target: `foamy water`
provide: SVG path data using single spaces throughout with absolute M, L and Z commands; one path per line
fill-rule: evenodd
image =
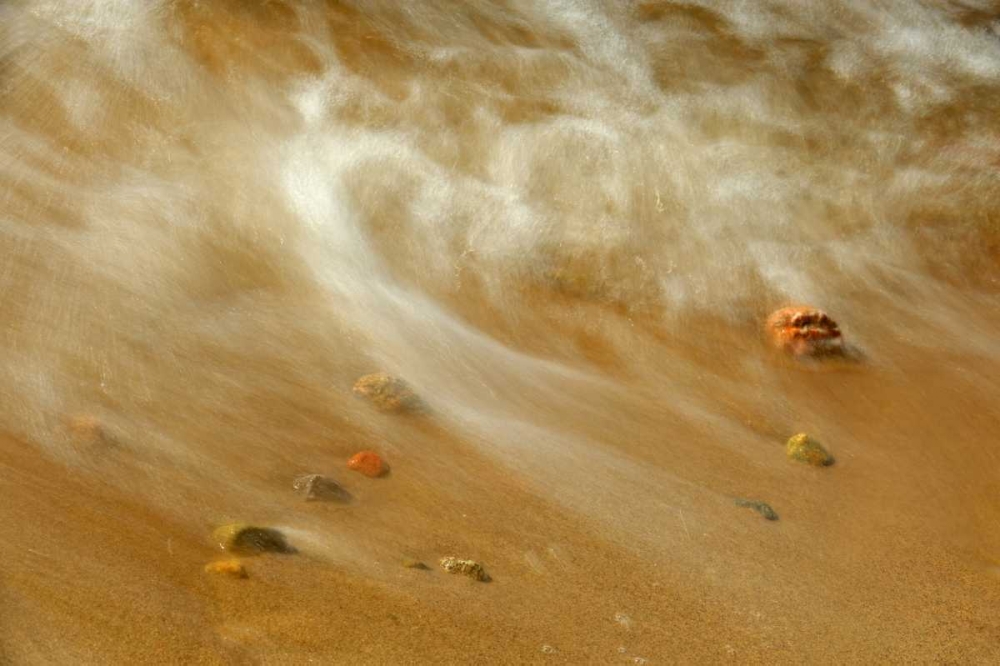
M 1000 456 L 994 443 L 1000 422 L 1000 222 L 1000 13 L 991 2 L 479 2 L 36 2 L 0 3 L 0 485 L 5 499 L 0 514 L 0 657 L 16 663 L 579 663 L 992 663 L 1000 658 Z M 767 313 L 788 303 L 813 303 L 838 320 L 852 359 L 803 364 L 772 352 L 760 332 Z M 214 580 L 201 569 L 218 554 L 210 530 L 232 519 L 281 528 L 299 554 L 247 558 L 248 581 Z M 404 377 L 431 408 L 422 416 L 382 415 L 350 391 L 359 375 L 380 370 Z M 355 497 L 348 506 L 303 503 L 291 481 L 304 472 L 333 476 Z M 782 444 L 802 430 L 822 439 L 838 462 L 820 471 L 788 460 Z M 347 470 L 345 460 L 360 448 L 380 451 L 393 473 L 373 482 Z M 436 569 L 446 555 L 481 559 L 494 581 L 477 585 Z M 67 423 L 84 414 L 102 423 L 103 441 L 87 444 Z M 739 497 L 767 501 L 781 517 L 774 524 L 733 503 Z M 424 559 L 434 572 L 402 568 L 403 558 Z

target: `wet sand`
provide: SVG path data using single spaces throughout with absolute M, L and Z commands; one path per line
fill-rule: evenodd
M 178 2 L 117 7 L 18 2 L 0 6 L 0 637 L 0 661 L 14 663 L 352 664 L 997 663 L 1000 659 L 1000 344 L 995 169 L 1000 154 L 991 113 L 1000 107 L 1000 57 L 988 48 L 993 16 L 942 6 L 893 5 L 873 19 L 867 3 L 831 10 L 823 3 L 731 12 L 665 2 L 577 4 L 541 9 L 501 2 L 461 8 L 432 1 L 405 11 L 395 4 Z M 798 362 L 771 349 L 761 330 L 769 312 L 790 302 L 809 302 L 835 317 L 852 358 Z M 225 557 L 211 531 L 233 521 L 280 529 L 297 553 L 244 556 L 246 580 L 207 573 L 205 565 Z M 382 413 L 351 390 L 357 377 L 382 370 L 405 378 L 429 408 L 422 414 Z M 292 485 L 303 473 L 330 476 L 352 496 L 349 503 L 305 501 Z M 799 431 L 818 438 L 837 461 L 819 469 L 788 459 L 784 442 Z M 480 583 L 437 566 L 446 555 L 480 561 L 492 580 Z M 359 450 L 376 450 L 391 470 L 371 479 L 346 466 Z M 771 521 L 736 500 L 765 501 L 779 517 Z
M 366 413 L 346 388 L 326 395 L 327 420 L 276 446 L 256 448 L 238 426 L 220 430 L 202 453 L 219 456 L 193 473 L 143 458 L 141 434 L 123 434 L 116 444 L 97 444 L 65 461 L 13 435 L 3 437 L 4 647 L 16 662 L 281 663 L 311 658 L 344 663 L 626 663 L 634 657 L 662 661 L 988 663 L 996 655 L 998 586 L 995 452 L 983 444 L 996 420 L 996 401 L 977 388 L 992 375 L 976 367 L 975 382 L 964 386 L 940 362 L 912 349 L 874 346 L 877 361 L 824 372 L 804 370 L 760 350 L 772 388 L 764 394 L 715 396 L 716 404 L 748 425 L 737 433 L 671 418 L 656 382 L 633 377 L 585 417 L 553 413 L 552 420 L 642 470 L 641 478 L 559 449 L 535 461 L 495 458 L 441 427 L 434 417 L 365 414 L 366 426 L 331 438 L 315 431 L 342 431 L 336 415 Z M 209 536 L 215 524 L 237 518 L 283 529 L 300 554 L 247 557 L 248 581 L 214 578 L 201 569 L 221 554 Z M 838 458 L 833 468 L 814 469 L 785 458 L 783 436 L 800 429 L 818 434 Z M 303 501 L 290 487 L 294 475 L 313 470 L 334 476 L 355 498 L 350 505 Z M 343 464 L 357 441 L 376 442 L 387 454 L 393 472 L 380 480 L 349 472 Z M 282 424 L 318 399 L 290 388 L 254 418 Z M 435 563 L 451 553 L 483 562 L 493 580 L 485 584 L 446 574 Z M 763 498 L 780 514 L 774 523 L 733 504 L 733 497 Z M 425 561 L 430 571 L 403 568 L 405 557 Z M 582 487 L 565 488 L 566 479 L 587 479 Z

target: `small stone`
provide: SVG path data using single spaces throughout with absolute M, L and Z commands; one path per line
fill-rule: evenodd
M 541 648 L 541 652 L 545 654 L 555 654 L 559 651 L 556 648 L 550 645 L 543 645 Z
M 834 464 L 834 459 L 825 449 L 820 443 L 804 433 L 794 435 L 786 442 L 786 453 L 789 458 L 816 466 L 828 466 Z
M 429 567 L 423 562 L 415 559 L 407 558 L 402 561 L 403 567 L 410 569 L 425 570 L 429 570 Z
M 347 464 L 348 468 L 361 473 L 368 477 L 375 478 L 381 476 L 387 471 L 387 467 L 377 453 L 370 451 L 361 451 L 350 458 Z
M 449 556 L 441 559 L 440 564 L 445 571 L 454 574 L 462 574 L 481 582 L 487 582 L 491 580 L 489 576 L 484 569 L 479 563 L 472 560 L 461 559 Z
M 351 498 L 350 494 L 341 486 L 330 478 L 317 474 L 308 474 L 296 478 L 293 484 L 293 488 L 301 493 L 306 501 L 330 501 L 349 502 Z
M 213 532 L 213 536 L 223 550 L 240 553 L 259 553 L 263 552 L 286 553 L 294 553 L 295 549 L 287 543 L 283 534 L 276 529 L 257 527 L 239 523 L 235 523 L 221 526 Z
M 80 414 L 66 418 L 66 427 L 75 444 L 88 447 L 104 443 L 110 443 L 111 439 L 101 421 L 97 417 L 87 414 Z
M 381 372 L 362 376 L 354 383 L 353 390 L 357 395 L 367 398 L 380 411 L 393 413 L 414 412 L 423 411 L 424 405 L 421 399 L 416 395 L 405 381 L 399 378 Z
M 770 315 L 765 324 L 765 331 L 774 347 L 798 357 L 816 357 L 843 354 L 844 350 L 842 335 L 836 322 L 823 311 L 809 306 L 793 306 L 780 309 Z
M 778 515 L 769 504 L 760 501 L 744 499 L 736 499 L 735 504 L 741 507 L 750 508 L 756 511 L 767 520 L 772 521 L 778 520 Z
M 233 578 L 242 579 L 248 578 L 248 574 L 243 564 L 237 559 L 231 559 L 212 562 L 205 566 L 205 571 L 209 573 L 228 576 Z

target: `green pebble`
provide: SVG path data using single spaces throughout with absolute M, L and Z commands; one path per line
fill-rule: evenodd
M 750 508 L 756 511 L 766 519 L 770 521 L 774 521 L 778 520 L 778 515 L 769 504 L 760 501 L 743 499 L 736 499 L 735 504 L 741 507 Z

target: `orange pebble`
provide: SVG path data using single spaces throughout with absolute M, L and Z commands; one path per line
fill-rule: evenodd
M 793 306 L 777 310 L 768 317 L 765 327 L 772 344 L 777 348 L 797 356 L 818 356 L 843 353 L 841 332 L 836 322 L 823 311 L 807 306 Z
M 369 477 L 378 477 L 385 473 L 386 467 L 380 456 L 372 451 L 361 451 L 350 458 L 347 464 L 350 469 L 357 471 Z
M 248 574 L 243 564 L 237 559 L 218 561 L 206 565 L 205 570 L 208 573 L 218 574 L 234 578 L 243 579 L 248 578 Z

